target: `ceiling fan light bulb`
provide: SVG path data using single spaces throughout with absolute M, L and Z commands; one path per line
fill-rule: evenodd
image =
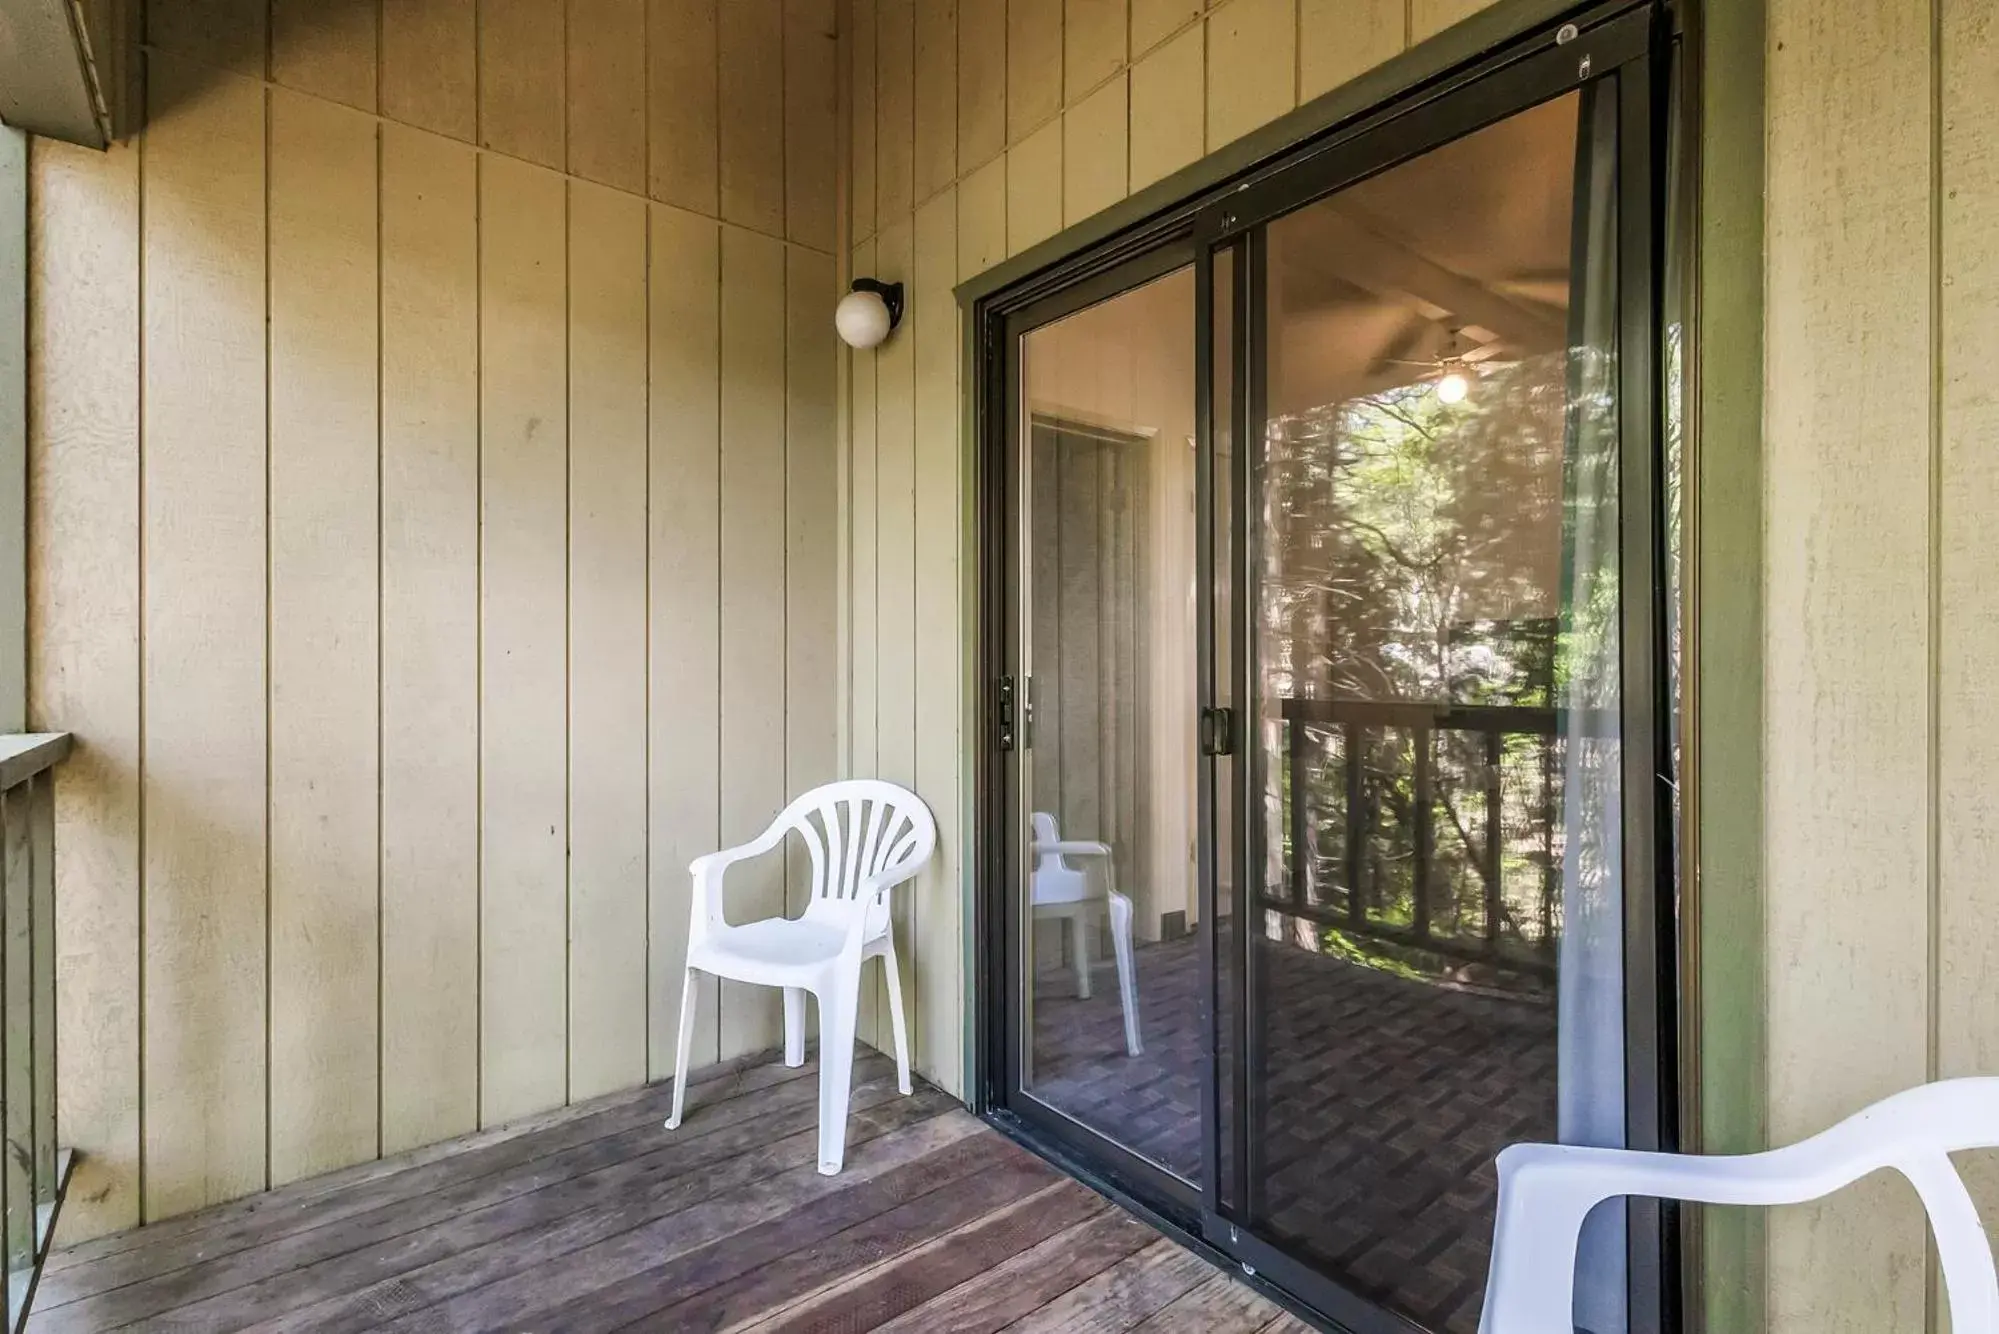
M 1462 371 L 1452 370 L 1444 375 L 1437 383 L 1435 392 L 1439 401 L 1448 405 L 1460 403 L 1467 397 L 1470 385 L 1468 378 Z

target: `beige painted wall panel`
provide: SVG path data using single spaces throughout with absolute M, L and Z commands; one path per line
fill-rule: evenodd
M 951 184 L 957 175 L 958 43 L 958 0 L 923 0 L 914 7 L 914 198 L 922 202 Z
M 569 173 L 636 193 L 646 193 L 648 180 L 647 115 L 647 0 L 566 0 L 567 161 Z M 660 42 L 672 44 L 677 35 L 671 29 L 660 34 Z
M 377 7 L 361 4 L 336 4 L 321 0 L 271 0 L 269 19 L 271 31 L 271 77 L 279 84 L 372 112 L 376 106 L 378 53 Z
M 721 398 L 721 835 L 725 846 L 744 842 L 760 834 L 785 803 L 785 333 L 785 249 L 781 242 L 727 228 L 722 237 Z M 778 993 L 771 989 L 724 982 L 720 1002 L 720 1056 L 725 1058 L 777 1045 L 782 1033 Z M 732 920 L 749 921 L 783 912 L 785 905 L 782 860 L 772 855 L 733 867 L 728 880 L 728 911 Z
M 648 1064 L 647 733 L 638 723 L 647 717 L 647 602 L 648 404 L 647 205 L 643 199 L 581 182 L 571 182 L 569 204 L 569 877 L 568 1093 L 575 1101 L 645 1082 Z
M 265 423 L 265 95 L 262 86 L 156 56 L 150 63 L 142 241 L 143 381 L 142 527 L 144 546 L 143 1006 L 144 1217 L 154 1220 L 266 1186 L 265 1099 L 242 1094 L 265 1083 L 266 1019 Z
M 1830 15 L 1811 0 L 1774 0 L 1770 7 L 1766 447 L 1766 912 L 1769 929 L 1770 1136 L 1785 1143 L 1925 1077 L 1928 1040 L 1928 736 L 1930 388 L 1930 127 L 1928 98 L 1907 94 L 1929 84 L 1928 7 L 1912 0 Z M 1768 1226 L 1771 1330 L 1921 1329 L 1926 1296 L 1922 1215 L 1906 1189 L 1877 1178 L 1819 1205 L 1773 1213 Z
M 1296 105 L 1297 0 L 1234 0 L 1208 17 L 1207 104 L 1206 144 L 1210 152 L 1277 118 Z
M 844 41 L 850 63 L 849 77 L 851 89 L 848 192 L 852 237 L 863 238 L 874 234 L 876 220 L 877 95 L 876 90 L 877 35 L 875 0 L 849 0 L 848 19 L 852 29 Z
M 422 132 L 385 124 L 381 148 L 382 260 L 381 648 L 382 652 L 381 1049 L 382 1151 L 392 1153 L 470 1131 L 478 1122 L 479 774 L 479 494 L 478 159 L 474 150 Z
M 876 129 L 876 223 L 878 231 L 905 219 L 914 202 L 914 7 L 918 0 L 877 0 Z
M 1018 143 L 1055 116 L 1062 104 L 1063 0 L 1007 0 L 1007 142 Z
M 275 1185 L 374 1156 L 378 1145 L 379 718 L 377 121 L 315 97 L 277 91 L 270 98 L 269 267 L 269 650 L 270 1174 Z
M 479 0 L 478 59 L 479 142 L 500 152 L 545 166 L 561 168 L 565 160 L 565 59 L 564 7 L 541 0 Z
M 561 177 L 503 157 L 487 156 L 481 160 L 481 504 L 482 575 L 481 716 L 481 1119 L 489 1125 L 564 1102 L 566 1068 L 566 689 L 563 645 L 566 463 L 565 188 Z
M 785 224 L 784 129 L 782 62 L 784 0 L 729 0 L 720 6 L 718 30 L 719 94 L 719 181 L 721 218 L 769 235 L 782 236 Z
M 1491 6 L 1497 0 L 1408 0 L 1411 41 L 1421 41 Z
M 914 366 L 914 678 L 915 784 L 940 825 L 938 853 L 920 880 L 902 891 L 916 901 L 915 949 L 903 959 L 904 978 L 917 1020 L 915 1060 L 926 1078 L 957 1094 L 963 1093 L 962 995 L 959 825 L 962 697 L 961 644 L 958 616 L 962 551 L 960 528 L 959 368 L 962 351 L 959 307 L 949 294 L 957 279 L 958 200 L 948 192 L 925 205 L 915 217 L 914 291 L 919 294 L 909 317 Z
M 835 244 L 838 201 L 835 176 L 839 158 L 837 70 L 839 50 L 834 7 L 830 0 L 786 0 L 783 56 L 785 137 L 784 141 L 786 236 L 796 242 L 830 252 Z
M 874 776 L 911 788 L 915 783 L 915 581 L 913 336 L 906 327 L 877 351 L 876 451 L 876 697 L 875 728 L 877 752 Z M 884 228 L 877 240 L 877 268 L 884 281 L 903 281 L 913 302 L 922 298 L 915 285 L 912 221 L 903 221 Z M 913 964 L 922 906 L 906 888 L 895 896 L 892 907 L 896 945 L 905 964 Z M 912 1006 L 908 1016 L 912 1044 L 921 1044 L 924 1021 Z M 887 1044 L 890 1032 L 885 1013 L 878 1020 L 878 1046 Z M 905 1001 L 915 994 L 905 977 Z
M 850 362 L 849 402 L 850 544 L 849 558 L 850 692 L 848 707 L 850 734 L 849 774 L 860 777 L 880 777 L 878 714 L 879 607 L 876 587 L 878 570 L 877 404 L 880 350 L 854 352 Z M 880 983 L 874 970 L 864 970 L 857 1033 L 863 1041 L 882 1047 L 886 1015 Z M 870 239 L 854 249 L 851 270 L 860 276 L 877 272 L 877 244 Z
M 1193 163 L 1202 155 L 1205 131 L 1205 99 L 1199 92 L 1204 80 L 1206 24 L 1195 24 L 1134 65 L 1130 78 L 1130 188 L 1135 191 Z
M 1341 86 L 1370 69 L 1401 53 L 1407 45 L 1408 12 L 1403 0 L 1298 0 L 1299 101 L 1307 101 Z
M 1072 107 L 1125 64 L 1128 33 L 1128 0 L 1064 0 L 1064 104 Z
M 268 73 L 269 21 L 268 0 L 153 0 L 143 8 L 146 41 L 161 54 L 182 57 L 205 67 L 259 79 Z
M 652 945 L 650 953 L 650 1075 L 657 1080 L 673 1073 L 691 895 L 688 865 L 694 858 L 722 847 L 718 782 L 720 762 L 720 377 L 721 229 L 712 221 L 658 206 L 651 211 L 650 584 L 650 885 Z M 697 1068 L 716 1060 L 718 1024 L 717 988 L 711 978 L 703 983 L 691 1061 Z
M 1999 795 L 1993 779 L 1999 768 L 1999 590 L 1994 584 L 1988 516 L 1999 497 L 1999 390 L 1986 370 L 1999 328 L 1999 154 L 1988 129 L 1999 112 L 1999 16 L 1989 4 L 1949 0 L 1941 8 L 1941 262 L 1948 279 L 1941 292 L 1940 610 L 1944 632 L 1939 647 L 1938 711 L 1950 723 L 1939 731 L 1940 841 L 1938 919 L 1937 1040 L 1939 1076 L 1986 1074 L 1999 1069 L 1999 999 L 1991 980 L 1999 974 L 1999 909 L 1990 869 L 1999 859 Z M 1984 1217 L 1999 1205 L 1999 1174 L 1990 1153 L 1961 1157 Z
M 1071 225 L 1125 198 L 1127 177 L 1127 80 L 1121 73 L 1064 114 L 1063 134 L 1063 225 Z
M 1008 29 L 1006 0 L 958 0 L 957 109 L 957 156 L 959 173 L 967 173 L 999 156 L 1007 141 L 1007 59 Z
M 469 142 L 477 135 L 477 0 L 397 0 L 381 7 L 380 110 L 391 119 Z
M 1130 29 L 1130 51 L 1135 60 L 1196 19 L 1202 12 L 1201 0 L 1131 0 Z
M 29 146 L 28 465 L 30 650 L 28 724 L 33 730 L 73 730 L 78 740 L 55 785 L 58 984 L 59 1140 L 81 1151 L 61 1218 L 59 1240 L 130 1227 L 139 1222 L 139 344 L 139 190 L 137 149 L 125 146 L 103 153 L 36 138 Z
M 1054 235 L 1062 228 L 1063 155 L 1063 126 L 1059 120 L 1051 122 L 1009 151 L 1007 162 L 1007 245 L 1010 256 Z
M 655 199 L 712 216 L 718 211 L 718 126 L 717 0 L 648 0 L 647 76 L 649 193 Z
M 974 276 L 1007 257 L 1007 158 L 1001 157 L 970 174 L 958 187 L 958 272 L 962 279 Z
M 835 340 L 829 335 L 836 295 L 833 259 L 793 247 L 786 254 L 785 497 L 785 793 L 788 800 L 839 776 L 836 745 L 838 612 L 836 419 Z M 811 893 L 810 857 L 800 847 L 790 852 L 788 908 L 794 915 L 805 907 Z

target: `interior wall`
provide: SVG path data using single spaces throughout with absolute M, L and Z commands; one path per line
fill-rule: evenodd
M 1764 530 L 1765 892 L 1769 1138 L 1787 1143 L 1890 1093 L 1935 1077 L 1999 1073 L 1999 896 L 1991 873 L 1999 838 L 1999 598 L 1988 518 L 1999 499 L 1999 398 L 1988 368 L 1999 325 L 1999 159 L 1988 128 L 1999 108 L 1999 13 L 1982 0 L 1902 0 L 1855 8 L 1802 0 L 1768 0 Z M 1944 1318 L 1919 1207 L 1907 1185 L 1880 1175 L 1817 1205 L 1775 1212 L 1768 1223 L 1769 1329 L 1780 1331 L 1940 1329 Z M 1999 1205 L 1999 1174 L 1988 1154 L 1967 1158 L 1986 1217 Z
M 146 55 L 148 127 L 108 155 L 36 141 L 31 229 L 31 725 L 75 731 L 79 748 L 58 786 L 62 1137 L 85 1154 L 62 1217 L 70 1239 L 160 1217 L 671 1073 L 691 857 L 757 833 L 788 796 L 837 771 L 836 159 L 838 54 L 833 0 L 323 0 L 153 0 Z M 702 997 L 697 1064 L 778 1042 L 776 993 L 735 989 Z M 780 864 L 731 874 L 732 912 L 782 907 L 788 891 Z
M 877 351 L 847 357 L 848 590 L 846 761 L 853 771 L 912 781 L 939 814 L 943 837 L 936 866 L 900 911 L 919 991 L 915 1043 L 924 1074 L 958 1092 L 967 1076 L 963 845 L 969 836 L 969 778 L 962 749 L 968 713 L 967 617 L 971 607 L 969 442 L 962 438 L 960 325 L 953 287 L 1364 72 L 1485 6 L 1486 0 L 1049 0 L 852 0 L 844 57 L 851 62 L 851 273 L 907 282 L 910 307 L 904 327 Z

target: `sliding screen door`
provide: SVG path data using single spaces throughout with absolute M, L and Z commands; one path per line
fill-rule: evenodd
M 1328 136 L 1053 274 L 1033 274 L 980 308 L 987 366 L 986 626 L 992 687 L 983 810 L 988 1106 L 997 1122 L 1359 1334 L 1476 1334 L 1490 1257 L 1499 1151 L 1521 1140 L 1655 1148 L 1673 1144 L 1671 773 L 1654 290 L 1659 228 L 1652 160 L 1653 14 L 1630 10 L 1566 32 Z M 1575 1326 L 1589 1334 L 1648 1334 L 1670 1324 L 1671 1240 L 1657 1205 L 1602 1207 L 1582 1238 Z
M 1252 447 L 1246 460 L 1248 784 L 1243 794 L 1252 852 L 1242 930 L 1221 943 L 1225 994 L 1242 996 L 1234 1117 L 1241 1130 L 1231 1219 L 1350 1290 L 1419 1326 L 1452 1334 L 1476 1331 L 1489 1255 L 1499 1149 L 1523 1139 L 1621 1145 L 1626 1137 L 1622 490 L 1615 86 L 1597 85 L 1547 101 L 1275 218 L 1244 242 L 1254 276 L 1242 313 L 1256 326 L 1243 376 Z M 1602 1334 L 1625 1327 L 1624 1216 L 1606 1209 L 1586 1236 L 1579 1325 Z

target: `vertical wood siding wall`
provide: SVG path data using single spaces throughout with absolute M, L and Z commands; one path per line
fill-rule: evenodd
M 133 1224 L 670 1073 L 691 856 L 757 831 L 788 794 L 836 772 L 837 443 L 834 341 L 838 49 L 830 0 L 153 0 L 147 46 L 148 129 L 106 156 L 37 141 L 32 160 L 32 717 L 80 740 L 60 787 L 62 1134 L 87 1155 L 63 1217 L 72 1238 Z M 780 1028 L 771 995 L 705 997 L 697 1061 L 774 1044 Z M 742 905 L 784 903 L 783 874 L 765 865 L 736 885 Z
M 1766 948 L 1769 1127 L 1774 1141 L 1794 1140 L 1890 1092 L 1939 1076 L 1999 1073 L 1999 649 L 1999 559 L 1990 517 L 1999 501 L 1999 385 L 1989 369 L 1999 332 L 1999 153 L 1990 128 L 1999 111 L 1999 12 L 1985 0 L 1893 0 L 1861 7 L 1813 0 L 1769 0 L 1765 367 Z M 1905 1184 L 1878 1177 L 1817 1206 L 1776 1212 L 1769 1221 L 1769 1329 L 1918 1331 L 1943 1326 L 1920 1209 Z M 1984 1154 L 1968 1160 L 1986 1217 L 1999 1205 L 1999 1173 Z
M 1118 0 L 853 0 L 843 42 L 851 76 L 851 273 L 908 283 L 908 322 L 882 349 L 847 356 L 846 763 L 855 771 L 913 783 L 938 813 L 944 834 L 937 865 L 898 909 L 904 959 L 915 961 L 917 1060 L 926 1075 L 957 1092 L 966 1074 L 962 840 L 968 835 L 967 698 L 970 546 L 969 442 L 960 437 L 961 324 L 953 287 L 1486 7 L 1484 0 Z M 878 1005 L 863 1013 L 862 1034 L 872 1034 Z

